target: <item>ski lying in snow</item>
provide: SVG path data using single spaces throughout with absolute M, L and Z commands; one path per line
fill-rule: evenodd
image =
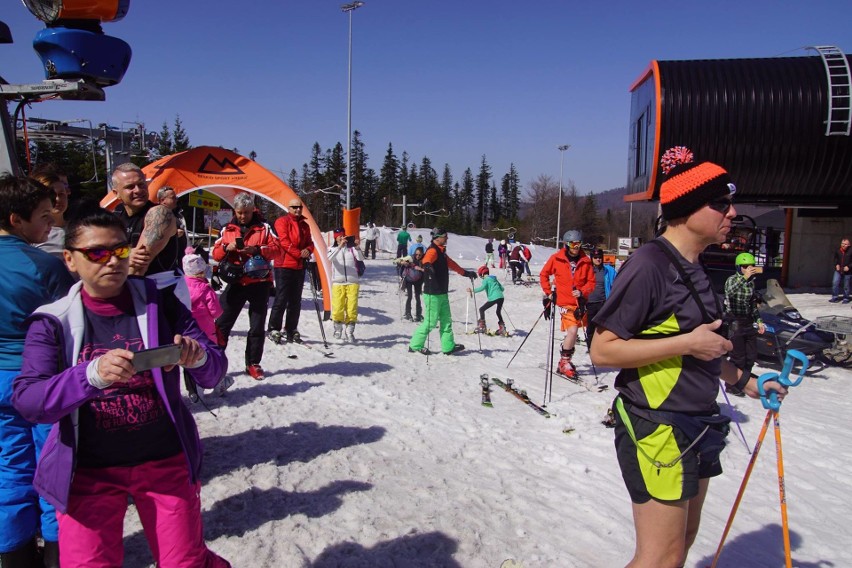
M 517 398 L 541 415 L 548 419 L 551 415 L 551 414 L 543 408 L 531 401 L 524 390 L 520 390 L 514 387 L 512 379 L 507 379 L 505 383 L 501 379 L 491 377 L 491 379 L 494 383 L 496 385 Z
M 488 407 L 493 407 L 490 396 L 490 387 L 489 378 L 487 374 L 483 374 L 480 378 L 481 390 L 481 405 Z
M 282 345 L 287 345 L 298 346 L 320 354 L 328 358 L 333 358 L 333 353 L 326 351 L 303 342 L 302 343 L 292 342 L 288 342 L 279 344 Z

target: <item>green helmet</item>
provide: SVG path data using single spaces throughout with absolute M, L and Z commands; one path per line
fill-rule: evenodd
M 736 255 L 735 262 L 736 266 L 751 265 L 756 265 L 755 257 L 750 253 L 744 252 Z

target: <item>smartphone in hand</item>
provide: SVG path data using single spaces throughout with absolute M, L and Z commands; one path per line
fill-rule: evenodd
M 182 347 L 178 344 L 171 344 L 164 346 L 143 350 L 134 353 L 132 363 L 136 372 L 177 364 L 180 359 Z
M 242 237 L 236 237 L 235 242 L 237 248 L 242 250 L 245 246 L 244 241 Z

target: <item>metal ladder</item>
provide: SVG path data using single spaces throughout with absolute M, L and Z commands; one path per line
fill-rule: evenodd
M 826 72 L 828 84 L 828 109 L 825 136 L 831 136 L 842 135 L 849 136 L 852 129 L 852 74 L 846 56 L 839 48 L 832 46 L 815 46 L 810 48 L 818 52 L 823 60 Z

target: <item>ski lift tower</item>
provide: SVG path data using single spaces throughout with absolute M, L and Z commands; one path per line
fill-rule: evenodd
M 27 104 L 51 99 L 100 101 L 105 100 L 104 88 L 120 82 L 130 63 L 131 51 L 128 43 L 102 33 L 101 23 L 120 20 L 126 15 L 131 0 L 24 0 L 24 4 L 34 16 L 45 23 L 47 27 L 36 34 L 32 44 L 42 61 L 46 79 L 38 84 L 10 84 L 0 76 L 0 127 L 3 131 L 0 141 L 0 171 L 7 171 L 15 175 L 22 175 L 15 152 L 15 130 L 19 111 Z M 0 43 L 7 44 L 13 42 L 11 31 L 5 23 L 0 22 Z M 9 114 L 8 103 L 17 102 L 13 115 Z

